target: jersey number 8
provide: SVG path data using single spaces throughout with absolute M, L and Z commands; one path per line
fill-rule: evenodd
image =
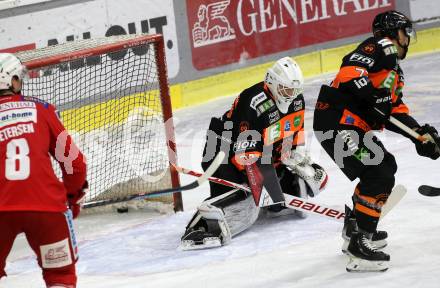
M 24 180 L 28 178 L 30 174 L 30 158 L 28 157 L 29 153 L 29 147 L 28 143 L 26 139 L 21 138 L 12 140 L 7 144 L 6 151 L 5 176 L 7 180 Z

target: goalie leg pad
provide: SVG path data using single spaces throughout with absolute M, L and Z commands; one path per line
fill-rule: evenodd
M 231 236 L 233 237 L 249 228 L 254 224 L 257 219 L 259 214 L 260 208 L 256 206 L 253 197 L 250 193 L 246 193 L 246 198 L 239 201 L 231 204 L 223 208 L 225 214 L 225 218 L 231 232 Z
M 230 242 L 231 234 L 229 227 L 226 221 L 224 213 L 221 208 L 219 208 L 205 201 L 201 205 L 187 227 L 184 235 L 182 236 L 180 248 L 183 250 L 188 250 L 203 249 L 217 247 L 224 245 Z
M 205 201 L 199 208 L 187 227 L 185 234 L 182 238 L 181 245 L 182 250 L 204 249 L 221 246 L 229 243 L 232 237 L 248 229 L 257 219 L 259 212 L 259 207 L 256 208 L 252 195 L 243 191 L 237 189 Z

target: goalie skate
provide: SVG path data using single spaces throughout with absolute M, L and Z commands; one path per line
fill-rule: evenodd
M 222 246 L 222 242 L 219 236 L 215 236 L 211 233 L 201 230 L 193 230 L 183 236 L 180 245 L 180 249 L 184 251 L 206 249 L 218 247 Z

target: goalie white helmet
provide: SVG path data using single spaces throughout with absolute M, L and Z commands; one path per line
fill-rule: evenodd
M 303 93 L 303 85 L 304 81 L 301 69 L 297 63 L 289 57 L 284 57 L 275 62 L 273 66 L 267 70 L 265 82 L 273 96 L 277 106 L 282 113 L 287 113 L 288 109 L 290 105 L 296 97 Z
M 8 53 L 0 53 L 0 90 L 6 90 L 11 88 L 12 84 L 12 78 L 16 75 L 20 81 L 25 77 L 27 71 L 25 67 L 21 62 L 15 55 Z

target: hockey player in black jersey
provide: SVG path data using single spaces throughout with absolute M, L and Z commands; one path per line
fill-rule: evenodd
M 397 169 L 395 158 L 374 135 L 372 131 L 386 128 L 411 139 L 415 143 L 417 154 L 437 160 L 440 155 L 440 148 L 432 141 L 419 142 L 388 122 L 388 118 L 392 116 L 428 139 L 437 134 L 436 129 L 428 124 L 422 126 L 409 114 L 409 110 L 403 101 L 404 74 L 399 64 L 405 57 L 411 42 L 415 37 L 415 32 L 411 21 L 404 15 L 396 11 L 387 11 L 376 16 L 372 23 L 373 36 L 367 39 L 343 58 L 341 68 L 330 86 L 322 85 L 314 113 L 314 126 L 315 134 L 323 147 L 350 180 L 359 179 L 352 198 L 354 207 L 352 212 L 348 207 L 343 233 L 345 244 L 342 249 L 350 255 L 347 271 L 386 271 L 391 257 L 379 249 L 386 245 L 386 232 L 377 230 L 381 210 L 395 184 L 394 176 Z
M 202 167 L 206 169 L 220 149 L 229 155 L 227 162 L 222 164 L 215 173 L 215 177 L 249 185 L 253 193 L 237 190 L 210 182 L 210 197 L 199 206 L 198 210 L 187 226 L 181 242 L 181 248 L 185 250 L 215 247 L 228 243 L 232 237 L 248 228 L 256 221 L 261 206 L 270 211 L 284 213 L 284 193 L 306 198 L 308 194 L 315 197 L 325 185 L 327 174 L 305 154 L 305 149 L 299 150 L 304 144 L 304 117 L 305 105 L 303 95 L 303 75 L 297 63 L 288 57 L 279 60 L 267 71 L 265 80 L 245 89 L 235 100 L 231 108 L 220 118 L 212 118 L 207 135 L 207 140 L 204 150 Z M 270 197 L 262 197 L 262 185 Z M 306 217 L 298 211 L 297 216 Z

